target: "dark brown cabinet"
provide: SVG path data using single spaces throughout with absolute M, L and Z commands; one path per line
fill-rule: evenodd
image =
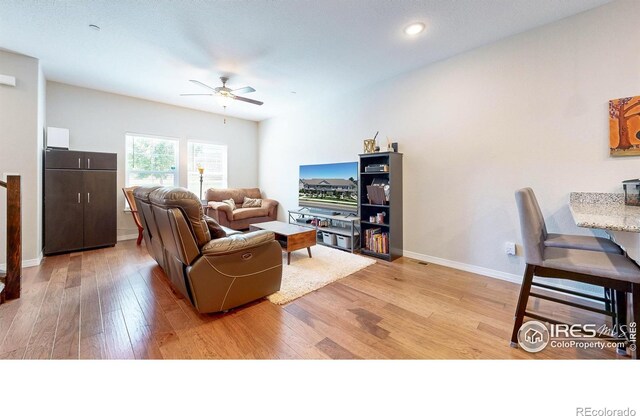
M 83 169 L 85 165 L 84 152 L 57 150 L 46 149 L 45 154 L 45 169 Z
M 83 248 L 83 235 L 82 230 L 83 216 L 84 208 L 82 200 L 83 176 L 81 171 L 63 170 L 53 170 L 46 171 L 45 178 L 45 224 L 44 228 L 45 236 L 45 254 L 65 251 L 76 250 Z
M 116 240 L 116 188 L 117 188 L 115 172 L 107 171 L 88 171 L 83 171 L 84 193 L 86 200 L 84 204 L 83 223 L 84 247 L 89 248 L 115 244 Z M 107 212 L 106 207 L 112 208 L 110 212 Z M 105 190 L 114 190 L 111 192 L 105 192 Z
M 111 170 L 115 171 L 117 168 L 117 159 L 115 154 L 102 153 L 90 152 L 84 152 L 84 158 L 86 165 L 86 169 L 91 170 Z
M 45 153 L 44 194 L 44 254 L 46 255 L 83 249 L 115 245 L 117 238 L 116 226 L 117 206 L 117 154 L 69 151 L 47 149 Z

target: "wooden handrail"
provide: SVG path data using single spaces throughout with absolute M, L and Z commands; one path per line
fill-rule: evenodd
M 6 245 L 7 253 L 6 257 L 7 267 L 5 279 L 5 288 L 4 297 L 8 300 L 20 298 L 21 286 L 21 274 L 22 252 L 21 242 L 22 238 L 21 231 L 21 185 L 20 176 L 16 175 L 7 175 L 7 182 L 0 181 L 0 184 L 7 189 L 7 214 Z
M 7 188 L 7 183 L 3 181 L 0 181 L 0 186 L 5 187 L 3 188 Z

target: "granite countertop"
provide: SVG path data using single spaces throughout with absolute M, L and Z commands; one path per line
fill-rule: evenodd
M 616 231 L 623 231 L 640 233 L 640 206 L 629 206 L 624 204 L 624 194 L 620 193 L 594 193 L 572 192 L 570 195 L 570 201 L 569 206 L 576 225 L 580 227 L 602 229 Z

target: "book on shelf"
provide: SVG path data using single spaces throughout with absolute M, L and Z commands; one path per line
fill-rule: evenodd
M 383 254 L 389 254 L 389 236 L 388 232 L 382 232 L 381 228 L 373 228 L 365 230 L 365 249 L 376 253 Z

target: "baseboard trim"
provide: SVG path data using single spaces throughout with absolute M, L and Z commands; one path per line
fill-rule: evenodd
M 138 238 L 138 234 L 137 233 L 135 234 L 130 234 L 119 236 L 117 237 L 117 241 L 124 241 L 136 239 Z
M 22 263 L 22 268 L 32 267 L 39 266 L 42 260 L 42 256 L 41 254 L 38 258 L 32 259 L 23 260 Z M 2 263 L 1 265 L 0 263 L 0 269 L 5 270 L 6 270 L 6 263 Z
M 510 282 L 519 285 L 522 283 L 522 275 L 518 275 L 499 271 L 492 269 L 436 257 L 410 251 L 404 250 L 403 255 L 409 258 L 435 264 L 460 270 L 488 277 Z M 563 289 L 576 290 L 575 286 L 554 282 L 554 286 Z M 601 295 L 601 292 L 590 291 L 586 291 L 591 294 Z
M 404 250 L 403 254 L 407 257 L 418 260 L 436 264 L 485 276 L 507 281 L 518 284 L 521 284 L 522 280 L 522 276 L 473 265 L 441 258 Z

